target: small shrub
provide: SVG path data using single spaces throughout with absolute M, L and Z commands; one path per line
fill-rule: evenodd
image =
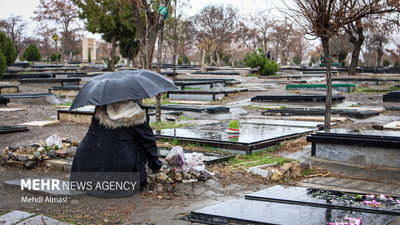
M 388 59 L 385 59 L 383 62 L 383 66 L 386 67 L 390 66 L 391 63 L 390 62 Z
M 54 53 L 50 55 L 50 60 L 54 62 L 56 61 L 60 61 L 61 59 L 61 54 L 58 54 Z
M 295 65 L 300 65 L 301 63 L 301 57 L 297 55 L 295 56 L 294 56 L 292 60 Z
M 245 65 L 250 67 L 253 68 L 258 68 L 260 75 L 268 76 L 269 75 L 274 75 L 279 70 L 279 66 L 276 62 L 265 57 L 265 54 L 260 50 L 257 51 L 259 52 L 252 52 L 247 54 L 245 58 Z
M 240 122 L 237 120 L 232 120 L 231 122 L 230 120 L 229 127 L 231 129 L 240 129 Z
M 0 50 L 0 79 L 4 78 L 3 77 L 4 72 L 5 72 L 7 64 L 6 58 L 2 52 Z
M 14 63 L 16 59 L 17 55 L 16 54 L 16 50 L 14 44 L 11 39 L 7 37 L 5 33 L 1 32 L 0 33 L 0 49 L 6 59 L 7 66 L 8 65 L 10 65 Z
M 22 56 L 25 60 L 30 61 L 40 61 L 41 57 L 38 47 L 34 44 L 30 44 L 26 49 Z
M 177 62 L 178 65 L 189 65 L 191 64 L 190 59 L 186 56 L 179 56 Z

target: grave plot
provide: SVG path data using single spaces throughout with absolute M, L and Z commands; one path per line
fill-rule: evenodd
M 229 113 L 230 111 L 231 110 L 227 107 L 221 106 L 208 106 L 192 105 L 188 106 L 184 105 L 161 105 L 161 109 L 164 110 L 179 111 L 196 112 L 200 113 L 205 112 L 211 114 L 225 113 Z M 157 106 L 146 106 L 146 108 L 153 109 L 157 108 L 155 107 Z
M 53 94 L 49 93 L 16 93 L 12 94 L 2 95 L 4 97 L 8 99 L 16 100 L 19 101 L 23 101 L 27 103 L 41 103 L 46 102 L 46 98 L 53 96 Z
M 389 215 L 400 216 L 400 199 L 395 197 L 382 195 L 368 195 L 360 193 L 353 193 L 319 189 L 302 187 L 288 187 L 277 185 L 270 188 L 246 195 L 244 199 L 261 201 L 282 203 L 300 205 L 305 205 L 324 208 L 330 208 L 363 212 Z M 372 204 L 373 200 L 375 200 L 374 204 Z
M 264 95 L 262 96 L 256 96 L 251 99 L 251 101 L 256 102 L 325 102 L 326 100 L 326 96 L 324 95 Z M 333 95 L 332 98 L 332 102 L 340 102 L 344 100 L 346 98 L 343 96 L 337 95 Z
M 25 126 L 0 126 L 0 134 L 6 134 L 10 133 L 19 132 L 29 131 L 29 129 Z
M 195 152 L 200 153 L 204 155 L 204 163 L 208 165 L 215 163 L 223 162 L 235 157 L 235 155 L 225 155 L 214 153 L 210 153 L 194 151 L 184 150 L 185 155 L 189 153 L 191 153 Z M 165 158 L 168 154 L 170 150 L 171 149 L 159 148 L 158 151 L 158 156 L 161 157 Z
M 186 82 L 203 81 L 222 81 L 225 83 L 225 87 L 226 86 L 237 84 L 240 84 L 241 82 L 235 79 L 231 78 L 206 78 L 202 79 L 174 79 L 174 82 Z
M 47 93 L 19 93 L 15 94 L 12 94 L 2 95 L 3 97 L 11 99 L 15 99 L 32 98 L 43 98 L 51 96 L 53 96 L 53 94 Z
M 15 73 L 11 74 L 4 74 L 3 77 L 4 80 L 13 80 L 28 79 L 33 78 L 31 79 L 46 78 L 51 78 L 54 76 L 50 73 L 30 73 L 22 74 Z
M 157 138 L 171 140 L 175 140 L 220 148 L 242 154 L 249 154 L 251 153 L 269 146 L 275 145 L 285 140 L 292 138 L 301 136 L 311 132 L 316 129 L 308 128 L 273 125 L 257 124 L 242 124 L 240 131 L 240 134 L 229 134 L 225 132 L 228 124 L 224 123 L 203 126 L 186 128 L 166 129 L 155 131 Z
M 27 62 L 16 62 L 12 64 L 11 63 L 10 67 L 21 67 L 25 68 L 30 66 L 31 65 Z
M 15 85 L 9 85 L 5 84 L 7 85 L 0 84 L 0 94 L 15 93 L 17 93 L 19 91 L 19 87 Z
M 395 92 L 391 92 L 387 94 L 383 95 L 383 101 L 386 102 L 400 102 L 400 91 L 393 91 Z
M 67 97 L 76 97 L 81 87 L 79 86 L 65 86 L 63 87 L 54 87 L 47 89 L 50 91 L 48 92 L 58 96 Z
M 76 86 L 80 84 L 81 79 L 77 78 L 39 78 L 37 79 L 22 79 L 18 81 L 23 85 L 46 86 L 65 86 Z
M 194 71 L 196 72 L 192 72 L 191 74 L 202 75 L 240 75 L 240 73 L 239 72 L 229 71 L 209 71 L 205 72 L 199 71 Z
M 71 74 L 66 77 L 71 78 L 90 78 L 103 74 L 101 73 L 88 74 L 86 73 L 77 73 L 75 74 Z
M 0 106 L 6 106 L 9 102 L 10 104 L 10 99 L 3 96 L 0 96 Z
M 291 116 L 292 115 L 325 115 L 325 109 L 319 108 L 284 108 L 282 109 L 268 109 L 261 113 L 264 115 L 273 115 L 278 114 L 287 116 L 287 115 Z M 379 112 L 378 112 L 371 110 L 363 110 L 341 109 L 332 109 L 331 112 L 333 114 L 337 114 L 341 116 L 347 116 L 353 118 L 364 119 L 379 115 Z
M 366 82 L 370 84 L 377 85 L 384 84 L 382 83 L 389 82 L 400 82 L 400 79 L 392 79 L 374 78 L 332 78 L 332 81 L 343 82 L 349 83 L 350 82 L 358 83 L 362 83 Z
M 295 89 L 305 89 L 322 90 L 326 90 L 326 85 L 324 84 L 309 84 L 305 85 L 286 85 L 286 89 L 288 90 Z M 356 90 L 356 85 L 354 84 L 333 84 L 332 87 L 335 90 L 348 93 L 353 92 Z
M 174 77 L 180 74 L 181 73 L 175 72 L 175 73 L 172 71 L 162 71 L 160 74 L 170 77 Z
M 225 86 L 225 82 L 222 80 L 208 80 L 210 81 L 205 80 L 203 81 L 174 81 L 174 84 L 181 90 L 187 90 L 206 89 L 211 89 L 215 87 L 223 87 Z
M 255 224 L 278 225 L 286 224 L 295 225 L 316 225 L 327 224 L 337 222 L 347 222 L 349 225 L 349 217 L 362 220 L 363 224 L 374 225 L 380 225 L 387 224 L 398 218 L 397 216 L 363 212 L 341 209 L 316 207 L 312 206 L 281 203 L 242 199 L 228 201 L 191 212 L 188 219 L 193 222 L 197 222 L 209 224 Z
M 171 99 L 182 100 L 189 100 L 208 101 L 213 101 L 220 100 L 232 93 L 236 93 L 248 91 L 248 89 L 219 89 L 213 90 L 215 89 L 212 89 L 208 90 L 179 90 L 169 91 L 167 94 L 167 98 Z
M 81 123 L 90 124 L 94 113 L 95 107 L 93 106 L 87 106 L 76 109 L 70 111 L 69 108 L 58 109 L 57 112 L 57 119 L 62 122 L 66 122 Z
M 301 73 L 305 75 L 310 74 L 319 74 L 326 75 L 326 70 L 322 70 L 324 71 L 304 71 Z M 334 75 L 334 76 L 338 74 L 338 71 L 331 71 L 332 75 Z
M 312 128 L 317 128 L 322 123 L 309 121 L 290 120 L 286 120 L 268 119 L 263 119 L 243 118 L 241 121 L 242 124 L 254 124 L 267 125 L 271 125 L 286 126 L 293 127 Z M 331 123 L 332 126 L 336 124 L 335 123 Z
M 312 143 L 312 149 L 311 156 L 319 159 L 330 160 L 337 162 L 341 162 L 364 166 L 373 166 L 395 168 L 400 168 L 400 132 L 366 130 L 364 131 L 353 131 L 337 129 L 338 130 L 332 130 L 330 133 L 318 132 L 307 137 L 307 141 Z

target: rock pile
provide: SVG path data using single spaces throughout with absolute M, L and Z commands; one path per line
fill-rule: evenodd
M 190 171 L 186 173 L 178 172 L 173 169 L 168 168 L 164 168 L 164 172 L 152 173 L 148 170 L 147 178 L 147 182 L 146 191 L 150 191 L 165 192 L 163 191 L 171 192 L 175 192 L 175 187 L 176 189 L 177 184 L 182 183 L 184 184 L 189 183 L 194 183 L 200 181 L 204 181 L 211 177 L 211 175 L 201 174 L 203 173 L 197 173 L 193 171 Z
M 287 181 L 291 179 L 295 179 L 301 177 L 301 166 L 298 162 L 294 161 L 291 161 L 293 162 L 283 164 L 283 165 L 271 173 L 270 181 L 276 182 L 283 181 Z
M 292 179 L 296 179 L 302 176 L 301 170 L 302 171 L 301 165 L 297 162 L 296 161 L 292 161 L 292 162 L 285 163 L 281 166 L 276 166 L 276 164 L 272 164 L 253 167 L 249 169 L 249 172 L 259 175 L 265 178 L 269 181 L 273 182 L 288 181 Z
M 33 144 L 25 146 L 9 146 L 5 148 L 0 156 L 0 165 L 7 165 L 20 168 L 26 168 L 31 169 L 37 166 L 42 163 L 46 165 L 45 161 L 56 159 L 62 159 L 69 158 L 74 156 L 76 152 L 78 143 L 70 141 L 71 140 L 63 139 L 60 145 L 47 146 L 45 142 L 41 142 L 38 144 Z

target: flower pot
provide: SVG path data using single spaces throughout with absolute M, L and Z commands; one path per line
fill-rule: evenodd
M 232 134 L 236 134 L 240 133 L 240 129 L 227 128 L 229 129 L 225 130 L 226 133 Z

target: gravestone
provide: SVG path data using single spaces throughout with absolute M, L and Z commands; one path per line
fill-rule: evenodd
M 383 95 L 383 101 L 386 102 L 400 102 L 400 91 L 393 91 L 395 92 L 391 92 L 387 94 Z
M 272 114 L 289 115 L 325 115 L 325 109 L 319 108 L 286 108 L 282 109 L 269 109 L 264 111 L 263 114 L 266 115 Z M 347 116 L 353 118 L 364 119 L 379 115 L 379 112 L 378 112 L 371 110 L 363 110 L 341 109 L 332 109 L 331 112 L 333 114 L 338 114 L 342 116 Z
M 349 217 L 362 221 L 362 224 L 375 225 L 380 225 L 387 224 L 397 219 L 399 214 L 399 210 L 387 209 L 379 209 L 363 205 L 365 202 L 355 201 L 351 200 L 353 194 L 356 196 L 360 195 L 362 200 L 366 195 L 358 193 L 345 193 L 333 191 L 317 189 L 311 189 L 295 187 L 289 187 L 275 186 L 264 190 L 246 195 L 244 199 L 231 200 L 190 212 L 188 219 L 193 222 L 197 222 L 209 224 L 257 224 L 280 225 L 284 224 L 297 225 L 315 225 L 328 224 L 336 222 L 347 222 L 349 225 Z M 344 196 L 350 199 L 349 202 L 343 200 Z
M 0 126 L 0 134 L 6 134 L 10 133 L 19 132 L 29 131 L 29 129 L 25 126 Z
M 0 106 L 6 106 L 9 102 L 10 104 L 10 99 L 8 98 L 6 98 L 2 96 L 0 96 Z
M 262 96 L 256 96 L 251 99 L 251 101 L 256 102 L 325 102 L 326 100 L 326 96 L 324 95 L 264 95 Z M 343 96 L 337 95 L 333 95 L 332 98 L 332 102 L 339 102 L 344 100 L 346 98 Z
M 393 168 L 400 168 L 400 133 L 392 131 L 376 131 L 372 130 L 354 131 L 339 129 L 335 129 L 330 132 L 319 132 L 307 137 L 307 141 L 312 143 L 312 151 L 311 155 L 318 158 L 361 165 L 386 167 Z
M 215 147 L 242 154 L 249 154 L 255 151 L 274 145 L 291 138 L 302 136 L 315 130 L 315 128 L 293 127 L 275 125 L 255 124 L 241 124 L 240 134 L 230 134 L 225 132 L 228 126 L 226 123 L 219 123 L 210 125 L 189 128 L 162 129 L 164 130 L 155 131 L 157 138 L 173 140 L 178 140 L 183 142 L 187 142 L 200 144 Z

